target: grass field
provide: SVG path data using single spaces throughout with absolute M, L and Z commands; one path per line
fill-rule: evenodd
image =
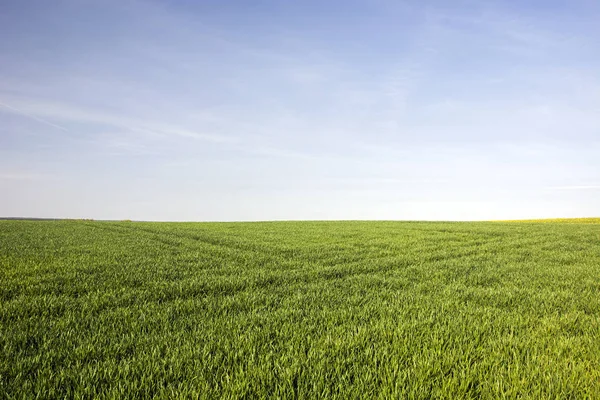
M 600 220 L 583 223 L 558 221 L 541 223 L 496 222 L 482 223 L 367 222 L 183 223 L 98 222 L 90 221 L 0 221 L 0 398 L 197 398 L 315 397 L 350 398 L 600 398 Z

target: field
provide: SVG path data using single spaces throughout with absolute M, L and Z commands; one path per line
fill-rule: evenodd
M 527 398 L 600 398 L 600 220 L 556 222 L 423 223 L 419 222 L 152 223 L 79 221 L 0 221 L 0 398 L 266 398 Z

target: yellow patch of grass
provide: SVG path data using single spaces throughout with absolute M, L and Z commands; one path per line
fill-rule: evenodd
M 560 223 L 583 224 L 600 224 L 600 218 L 554 218 L 552 219 L 539 219 L 517 220 L 497 220 L 491 222 L 500 222 L 521 223 Z

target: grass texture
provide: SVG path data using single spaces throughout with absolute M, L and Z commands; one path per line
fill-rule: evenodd
M 0 221 L 0 398 L 342 398 L 442 398 L 600 398 L 600 223 L 553 221 L 543 223 L 311 222 L 232 223 L 155 223 L 72 221 Z

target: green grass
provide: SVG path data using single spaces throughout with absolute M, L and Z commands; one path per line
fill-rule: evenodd
M 475 223 L 339 222 L 211 223 L 152 223 L 73 221 L 0 221 L 0 398 L 265 398 L 504 398 L 600 398 L 600 224 L 550 222 L 541 224 L 504 222 Z

